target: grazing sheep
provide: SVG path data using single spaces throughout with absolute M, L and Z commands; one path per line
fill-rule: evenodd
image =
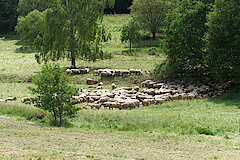
M 4 100 L 6 101 L 15 101 L 16 99 L 16 97 L 8 97 L 8 98 Z
M 145 99 L 142 101 L 142 105 L 145 106 L 149 106 L 150 104 L 150 103 L 149 99 Z
M 31 102 L 31 98 L 29 97 L 25 97 L 21 99 L 22 104 L 23 103 L 27 102 Z
M 86 81 L 87 84 L 90 85 L 95 85 L 101 83 L 99 81 L 91 79 L 92 78 L 87 78 Z
M 112 83 L 112 90 L 116 89 L 117 88 L 115 83 Z
M 71 69 L 67 69 L 66 72 L 68 74 L 72 74 L 72 70 Z
M 0 99 L 0 102 L 8 102 L 6 100 Z
M 74 74 L 80 74 L 80 70 L 78 69 L 71 69 L 73 75 Z
M 96 86 L 94 85 L 89 85 L 88 88 L 96 88 Z
M 88 105 L 92 108 L 90 109 L 94 109 L 94 108 L 98 110 L 101 108 L 101 104 L 98 104 L 92 103 Z
M 129 72 L 130 70 L 130 74 L 141 75 L 142 75 L 142 71 L 138 69 L 130 69 Z

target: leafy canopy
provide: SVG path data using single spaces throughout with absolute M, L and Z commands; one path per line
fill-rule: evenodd
M 240 0 L 216 0 L 215 5 L 212 12 L 208 16 L 208 21 L 207 26 L 210 28 L 206 36 L 206 40 L 207 44 L 206 46 L 208 54 L 208 58 L 207 59 L 210 71 L 214 78 L 220 81 L 232 81 L 238 85 L 240 82 L 240 24 Z
M 166 21 L 165 33 L 167 34 L 165 42 L 166 53 L 168 57 L 167 62 L 165 69 L 165 74 L 167 77 L 175 79 L 176 78 L 184 80 L 201 80 L 204 76 L 205 71 L 204 52 L 204 43 L 203 39 L 204 35 L 207 30 L 205 25 L 206 21 L 206 16 L 207 12 L 206 5 L 199 1 L 187 0 L 182 0 L 178 5 L 176 10 L 173 11 L 167 16 Z

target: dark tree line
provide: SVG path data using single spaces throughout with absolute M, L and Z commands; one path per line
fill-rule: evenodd
M 104 13 L 107 14 L 115 14 L 113 13 L 120 14 L 126 14 L 130 13 L 130 9 L 129 8 L 132 4 L 133 0 L 115 0 L 115 4 L 113 8 L 108 7 L 108 8 L 105 9 Z
M 18 0 L 1 0 L 0 3 L 0 32 L 4 32 L 14 30 L 14 28 L 17 22 L 17 12 Z
M 40 12 L 41 11 L 45 10 L 49 5 L 50 1 L 42 0 L 29 0 L 25 1 L 19 0 L 1 0 L 0 3 L 0 32 L 13 31 L 14 31 L 14 27 L 16 26 L 17 21 L 17 17 L 20 15 L 25 16 L 31 11 L 37 8 Z M 113 13 L 120 14 L 125 14 L 130 13 L 130 9 L 129 8 L 132 4 L 132 0 L 116 0 L 115 3 L 114 7 L 107 7 L 104 11 L 105 14 L 115 14 Z

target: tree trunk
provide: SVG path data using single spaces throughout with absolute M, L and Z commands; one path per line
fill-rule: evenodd
M 59 123 L 59 127 L 63 126 L 62 125 L 62 113 L 59 113 L 59 119 L 60 119 Z
M 151 34 L 153 35 L 153 39 L 156 39 L 156 33 L 154 32 Z
M 130 56 L 132 53 L 132 44 L 130 40 Z
M 54 118 L 54 123 L 53 121 L 55 127 L 56 125 L 57 127 L 57 117 L 56 112 L 57 111 L 53 110 Z
M 76 68 L 76 63 L 75 56 L 73 52 L 71 52 L 71 68 Z

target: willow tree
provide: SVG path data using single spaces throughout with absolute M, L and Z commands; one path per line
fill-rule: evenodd
M 97 59 L 103 58 L 103 52 L 101 48 L 101 43 L 107 40 L 109 36 L 105 31 L 102 25 L 103 13 L 106 4 L 113 3 L 113 1 L 105 0 L 52 0 L 51 8 L 47 9 L 46 12 L 43 30 L 42 34 L 37 36 L 35 40 L 34 45 L 39 53 L 35 55 L 38 61 L 38 62 L 52 60 L 57 60 L 61 58 L 70 58 L 71 62 L 72 68 L 76 68 L 76 58 L 81 58 L 81 59 L 94 61 Z

